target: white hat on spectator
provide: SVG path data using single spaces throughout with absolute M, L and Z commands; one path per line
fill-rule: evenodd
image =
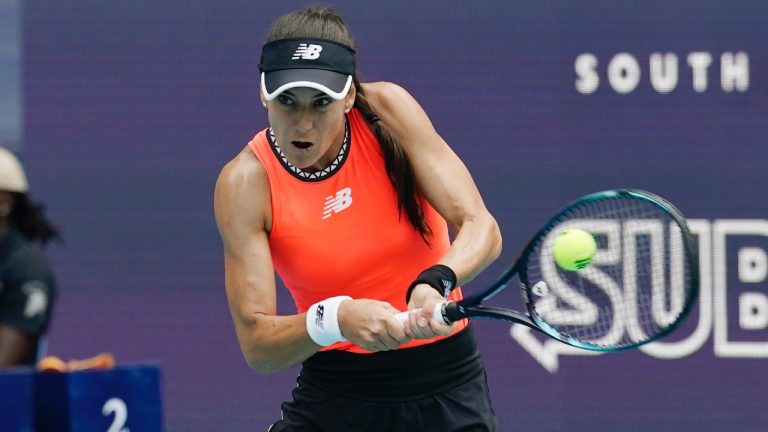
M 26 193 L 29 188 L 26 176 L 22 167 L 15 155 L 8 150 L 0 146 L 0 190 L 2 191 Z

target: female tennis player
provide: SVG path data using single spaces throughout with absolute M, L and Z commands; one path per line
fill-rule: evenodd
M 292 400 L 282 404 L 282 419 L 268 429 L 274 431 L 495 431 L 496 419 L 489 397 L 484 368 L 470 327 L 466 321 L 447 326 L 434 323 L 431 313 L 437 303 L 461 298 L 460 285 L 469 281 L 500 255 L 501 235 L 465 166 L 434 129 L 426 113 L 405 89 L 388 82 L 361 84 L 356 71 L 354 43 L 342 18 L 329 8 L 313 7 L 279 17 L 269 30 L 260 60 L 260 97 L 268 113 L 269 127 L 259 132 L 222 171 L 215 187 L 215 213 L 224 248 L 226 293 L 239 343 L 248 365 L 262 372 L 272 372 L 303 363 Z M 296 307 L 296 315 L 276 315 L 276 272 L 290 292 Z M 404 326 L 395 317 L 398 311 L 412 310 Z M 448 228 L 456 235 L 451 243 Z

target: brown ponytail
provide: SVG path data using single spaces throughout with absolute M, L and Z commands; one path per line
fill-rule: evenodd
M 384 156 L 386 172 L 398 196 L 398 208 L 401 213 L 405 213 L 406 217 L 411 224 L 420 234 L 425 242 L 429 243 L 429 238 L 432 234 L 431 229 L 425 221 L 423 209 L 417 200 L 418 192 L 415 177 L 412 166 L 401 145 L 383 124 L 367 102 L 363 89 L 359 81 L 355 77 L 356 96 L 354 105 L 362 115 L 369 125 L 377 140 Z

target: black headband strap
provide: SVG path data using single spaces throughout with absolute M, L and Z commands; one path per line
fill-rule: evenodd
M 269 42 L 263 46 L 259 68 L 261 72 L 268 72 L 289 69 L 319 69 L 337 72 L 347 75 L 354 75 L 355 69 L 355 53 L 353 49 L 344 45 L 330 40 L 315 38 L 288 38 Z

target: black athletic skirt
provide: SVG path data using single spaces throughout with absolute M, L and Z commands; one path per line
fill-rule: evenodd
M 269 430 L 273 432 L 288 431 L 387 431 L 496 431 L 496 419 L 490 401 L 485 373 L 472 330 L 468 328 L 451 337 L 428 345 L 406 349 L 369 354 L 357 354 L 339 351 L 319 352 L 305 361 L 292 396 L 293 400 L 282 404 L 282 420 L 274 424 Z

